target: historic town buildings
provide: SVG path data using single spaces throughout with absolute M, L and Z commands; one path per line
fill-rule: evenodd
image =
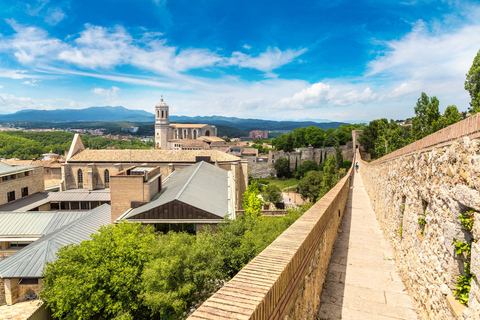
M 155 142 L 156 148 L 167 149 L 172 149 L 180 144 L 180 142 L 185 139 L 194 140 L 198 140 L 202 137 L 206 137 L 217 136 L 217 128 L 214 126 L 206 124 L 170 124 L 169 119 L 169 107 L 162 99 L 155 107 Z

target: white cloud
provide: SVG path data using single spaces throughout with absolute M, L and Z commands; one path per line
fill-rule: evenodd
M 376 95 L 368 86 L 363 92 L 359 92 L 356 90 L 348 90 L 348 88 L 332 88 L 330 85 L 319 82 L 301 90 L 301 91 L 294 94 L 293 97 L 281 99 L 278 103 L 274 104 L 271 108 L 290 109 L 308 109 L 332 106 L 348 106 L 357 103 L 365 103 L 373 101 L 376 97 Z
M 430 31 L 427 25 L 422 21 L 418 21 L 411 32 L 401 39 L 386 42 L 387 50 L 384 55 L 377 58 L 369 63 L 369 71 L 368 75 L 376 75 L 385 74 L 397 77 L 407 77 L 419 81 L 444 81 L 447 79 L 463 77 L 470 66 L 476 53 L 480 47 L 480 24 L 470 25 L 454 30 L 440 30 Z
M 38 80 L 28 80 L 21 83 L 23 84 L 33 86 L 37 86 L 37 84 Z
M 272 48 L 268 47 L 266 52 L 261 53 L 257 56 L 253 56 L 245 54 L 241 52 L 233 52 L 232 57 L 227 61 L 227 65 L 237 66 L 243 68 L 250 68 L 255 69 L 266 72 L 269 72 L 293 61 L 294 59 L 307 51 L 307 49 L 293 50 L 289 49 L 282 51 L 278 48 Z
M 35 62 L 36 64 L 40 64 L 44 61 L 50 60 L 56 56 L 56 53 L 66 45 L 57 39 L 48 37 L 48 33 L 44 30 L 36 27 L 26 27 L 17 23 L 14 19 L 5 19 L 16 32 L 11 38 L 0 38 L 0 50 L 9 53 L 13 52 L 18 61 L 23 64 L 29 64 Z
M 1 78 L 20 79 L 29 78 L 33 76 L 26 74 L 27 72 L 27 70 L 0 70 L 0 76 Z
M 304 48 L 297 50 L 288 49 L 283 51 L 278 48 L 269 48 L 265 51 L 255 56 L 233 51 L 232 56 L 223 56 L 209 49 L 195 48 L 180 49 L 176 47 L 167 45 L 167 40 L 158 38 L 163 34 L 145 32 L 140 39 L 135 39 L 121 26 L 109 28 L 87 24 L 82 32 L 76 37 L 69 37 L 68 42 L 57 39 L 48 35 L 46 31 L 37 27 L 27 27 L 19 24 L 14 20 L 7 20 L 16 32 L 13 36 L 0 38 L 0 51 L 14 54 L 18 61 L 23 64 L 31 64 L 44 67 L 49 67 L 61 62 L 88 69 L 112 69 L 124 65 L 130 65 L 159 74 L 171 77 L 186 71 L 200 68 L 236 66 L 240 68 L 250 68 L 268 73 L 290 62 L 308 50 Z
M 4 111 L 7 110 L 11 113 L 21 110 L 26 109 L 44 109 L 45 105 L 36 101 L 31 98 L 27 97 L 16 97 L 10 94 L 0 94 L 0 109 Z
M 417 93 L 422 90 L 418 84 L 413 84 L 403 83 L 399 86 L 394 88 L 387 93 L 381 96 L 379 100 L 381 101 L 385 99 L 400 99 L 413 93 Z
M 113 100 L 117 98 L 117 91 L 118 93 L 121 89 L 115 86 L 112 86 L 111 89 L 98 88 L 94 88 L 90 91 L 93 93 L 98 95 L 103 96 L 108 100 Z
M 52 25 L 52 26 L 57 24 L 61 21 L 66 17 L 65 13 L 63 12 L 61 8 L 57 7 L 55 8 L 50 8 L 47 10 L 47 14 L 45 17 L 45 22 L 50 25 Z
M 248 50 L 250 50 L 252 47 L 249 45 L 246 44 L 242 47 Z

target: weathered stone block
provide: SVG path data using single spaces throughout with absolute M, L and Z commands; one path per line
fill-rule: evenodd
M 465 206 L 469 207 L 477 211 L 480 211 L 480 194 L 479 192 L 468 187 L 464 185 L 458 184 L 457 184 L 454 190 L 454 195 L 455 199 Z
M 476 212 L 474 214 L 474 221 L 472 233 L 475 240 L 479 241 L 480 239 L 480 213 Z
M 471 264 L 470 268 L 472 275 L 473 273 L 476 277 L 480 277 L 480 246 L 476 243 L 472 243 L 471 250 Z

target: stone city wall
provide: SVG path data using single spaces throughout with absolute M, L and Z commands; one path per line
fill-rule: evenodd
M 480 319 L 480 246 L 477 242 L 480 238 L 480 163 L 479 119 L 477 115 L 425 138 L 397 151 L 371 163 L 360 161 L 360 170 L 364 184 L 381 227 L 394 252 L 396 263 L 402 278 L 423 318 L 428 319 Z M 471 273 L 477 276 L 472 280 L 467 309 L 459 304 L 453 297 L 458 277 L 464 273 L 464 264 L 467 260 L 466 254 L 455 254 L 454 240 L 471 243 Z M 474 212 L 473 231 L 463 227 L 459 215 L 470 211 Z M 461 137 L 454 141 L 454 135 Z
M 274 162 L 280 158 L 289 158 L 292 171 L 295 167 L 295 164 L 300 165 L 307 160 L 319 163 L 321 158 L 325 161 L 325 151 L 328 157 L 331 153 L 335 155 L 335 147 L 316 148 L 310 147 L 307 148 L 300 148 L 299 151 L 295 151 L 287 153 L 281 150 L 271 150 L 268 155 L 268 161 L 264 162 L 262 161 L 258 161 L 258 157 L 255 161 L 249 159 L 248 168 L 248 172 L 251 173 L 254 178 L 268 178 L 276 175 L 274 167 Z M 345 145 L 341 146 L 344 161 L 348 160 L 352 161 L 353 157 L 353 143 L 350 142 Z
M 338 229 L 345 208 L 350 187 L 350 172 L 338 184 L 263 251 L 248 264 L 233 278 L 196 310 L 188 319 L 314 319 L 318 311 L 321 294 Z

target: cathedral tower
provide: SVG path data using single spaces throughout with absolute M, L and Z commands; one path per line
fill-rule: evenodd
M 162 97 L 161 100 L 155 107 L 155 147 L 164 149 L 167 148 L 168 135 L 169 131 L 169 106 L 163 101 Z

